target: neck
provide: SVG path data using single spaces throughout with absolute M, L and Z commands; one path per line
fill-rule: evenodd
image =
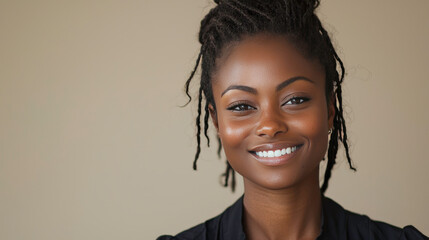
M 285 189 L 277 190 L 268 190 L 260 187 L 245 179 L 244 182 L 245 189 L 244 202 L 243 223 L 247 239 L 267 239 L 271 240 L 282 239 L 315 239 L 319 236 L 320 232 L 322 208 L 321 203 L 321 196 L 319 186 L 318 171 L 316 175 L 305 182 L 301 183 L 296 186 Z

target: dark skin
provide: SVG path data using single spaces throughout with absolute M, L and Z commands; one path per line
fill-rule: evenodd
M 320 233 L 321 217 L 321 198 L 319 186 L 319 164 L 326 152 L 328 141 L 328 130 L 333 127 L 334 108 L 333 101 L 327 103 L 325 93 L 325 71 L 317 60 L 307 58 L 283 36 L 267 34 L 259 34 L 244 39 L 227 50 L 217 62 L 217 70 L 212 77 L 212 87 L 216 109 L 210 104 L 211 116 L 220 138 L 227 158 L 233 168 L 243 177 L 245 190 L 244 201 L 243 224 L 247 239 L 255 240 L 298 239 L 316 239 Z

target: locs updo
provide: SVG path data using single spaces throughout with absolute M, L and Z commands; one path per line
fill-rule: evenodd
M 210 10 L 201 22 L 199 37 L 201 48 L 194 68 L 185 84 L 185 91 L 191 102 L 189 90 L 190 83 L 201 62 L 201 76 L 198 94 L 198 114 L 196 120 L 197 136 L 197 148 L 192 168 L 196 170 L 201 148 L 201 123 L 202 105 L 204 99 L 204 134 L 210 147 L 210 140 L 208 135 L 209 103 L 216 109 L 212 91 L 211 78 L 216 68 L 216 60 L 220 58 L 224 48 L 232 43 L 240 41 L 243 37 L 250 36 L 260 33 L 266 33 L 283 35 L 300 50 L 304 56 L 319 60 L 326 72 L 326 81 L 325 92 L 327 103 L 333 99 L 335 103 L 335 114 L 333 127 L 329 142 L 328 153 L 328 160 L 321 190 L 322 194 L 326 192 L 332 169 L 336 162 L 339 141 L 343 144 L 350 169 L 354 170 L 349 153 L 345 121 L 343 116 L 341 84 L 345 73 L 344 65 L 335 50 L 328 34 L 315 14 L 315 9 L 319 6 L 320 0 L 215 0 L 216 6 Z M 227 161 L 227 166 L 224 175 L 224 186 L 228 186 L 230 181 L 233 192 L 235 187 L 235 172 Z M 217 137 L 219 145 L 218 152 L 220 158 L 221 144 L 219 137 Z M 229 181 L 230 174 L 233 178 Z

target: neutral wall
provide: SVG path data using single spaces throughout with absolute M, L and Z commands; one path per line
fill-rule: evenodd
M 187 108 L 178 108 L 187 100 L 182 92 L 182 86 L 193 66 L 198 51 L 197 34 L 200 20 L 211 6 L 207 0 L 175 0 L 111 1 L 1 0 L 0 8 L 0 239 L 153 239 L 161 233 L 174 234 L 219 213 L 242 194 L 242 183 L 235 194 L 219 185 L 219 175 L 224 171 L 224 162 L 217 159 L 213 150 L 204 149 L 197 173 L 191 169 L 195 146 L 193 122 L 195 115 L 195 103 Z M 400 226 L 412 224 L 429 235 L 429 186 L 429 158 L 426 151 L 429 143 L 429 63 L 429 28 L 428 1 L 324 0 L 319 13 L 331 33 L 348 70 L 344 92 L 353 159 L 359 171 L 355 173 L 347 169 L 342 152 L 327 194 L 348 209 Z

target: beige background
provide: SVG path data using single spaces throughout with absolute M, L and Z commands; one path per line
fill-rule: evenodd
M 191 169 L 195 148 L 194 130 L 195 104 L 185 109 L 177 107 L 185 102 L 182 86 L 193 66 L 198 51 L 197 34 L 200 21 L 211 5 L 208 0 L 78 1 L 41 0 L 37 1 L 0 0 L 0 239 L 152 239 L 163 233 L 175 234 L 221 212 L 242 194 L 242 183 L 234 195 L 219 185 L 219 176 L 224 170 L 224 162 L 217 159 L 213 151 L 204 149 L 197 173 Z M 334 37 L 348 71 L 344 93 L 353 159 L 358 169 L 357 173 L 347 170 L 342 151 L 327 194 L 348 209 L 400 226 L 412 224 L 429 235 L 429 174 L 429 158 L 427 152 L 429 141 L 429 63 L 429 28 L 428 1 L 324 0 L 319 14 Z

